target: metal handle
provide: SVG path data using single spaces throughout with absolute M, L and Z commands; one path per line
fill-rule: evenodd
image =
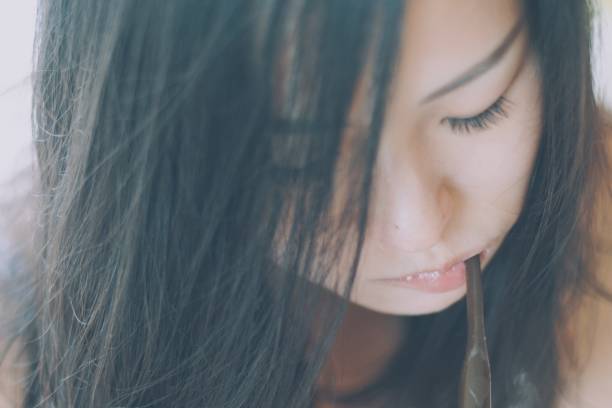
M 459 404 L 460 408 L 491 408 L 491 376 L 484 324 L 483 297 L 481 281 L 481 271 L 479 254 L 466 261 L 468 338 L 460 388 Z

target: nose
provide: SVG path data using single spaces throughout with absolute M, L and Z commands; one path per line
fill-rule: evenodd
M 385 246 L 404 252 L 423 252 L 428 250 L 433 246 L 443 241 L 445 232 L 451 218 L 453 207 L 453 198 L 450 190 L 427 159 L 417 159 L 413 160 L 408 164 L 405 156 L 402 162 L 398 161 L 402 165 L 393 165 L 392 160 L 380 160 L 374 172 L 375 176 L 373 194 L 373 212 L 371 237 Z

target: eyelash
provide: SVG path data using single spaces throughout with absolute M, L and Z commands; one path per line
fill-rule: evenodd
M 441 123 L 447 122 L 453 132 L 458 133 L 469 133 L 476 131 L 484 130 L 497 123 L 501 118 L 508 118 L 507 107 L 511 102 L 502 95 L 491 106 L 481 113 L 475 116 L 464 118 L 446 118 L 442 119 Z M 315 178 L 313 173 L 320 169 L 321 163 L 318 161 L 312 161 L 300 168 L 294 168 L 286 166 L 273 166 L 271 174 L 276 183 L 285 184 L 294 184 L 297 180 L 305 175 L 308 178 Z
M 456 133 L 469 133 L 486 129 L 497 122 L 499 119 L 508 117 L 507 106 L 510 102 L 507 98 L 501 95 L 491 106 L 481 113 L 475 116 L 466 118 L 446 118 L 442 119 L 441 123 L 447 122 L 452 131 Z

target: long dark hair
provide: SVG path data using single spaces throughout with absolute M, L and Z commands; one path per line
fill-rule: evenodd
M 39 3 L 34 74 L 33 126 L 36 157 L 34 242 L 12 291 L 19 311 L 15 320 L 15 338 L 22 337 L 30 365 L 24 407 L 312 407 L 316 381 L 347 307 L 346 297 L 330 297 L 319 287 L 344 241 L 333 237 L 358 234 L 349 281 L 340 293 L 349 294 L 363 240 L 372 172 L 405 8 L 403 1 L 321 0 L 126 1 L 114 2 L 66 0 Z M 591 6 L 585 1 L 525 0 L 522 8 L 532 47 L 538 59 L 542 88 L 543 123 L 541 142 L 522 213 L 487 268 L 484 278 L 486 323 L 493 374 L 493 406 L 550 407 L 562 383 L 558 368 L 559 332 L 577 296 L 599 286 L 595 280 L 593 208 L 608 171 L 601 120 L 593 97 L 590 58 Z M 455 407 L 465 344 L 465 304 L 460 302 L 437 314 L 406 317 L 406 341 L 381 377 L 360 392 L 336 398 L 356 405 L 385 394 L 390 407 Z M 367 126 L 360 126 L 349 199 L 337 226 L 327 216 L 334 187 L 333 172 L 357 81 L 368 73 Z M 273 262 L 275 233 L 291 219 L 283 263 Z

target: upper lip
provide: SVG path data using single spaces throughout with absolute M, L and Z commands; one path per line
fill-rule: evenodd
M 472 250 L 464 252 L 442 263 L 437 266 L 425 269 L 421 269 L 416 271 L 405 273 L 399 276 L 386 277 L 375 279 L 376 280 L 399 279 L 411 275 L 419 273 L 432 272 L 438 271 L 443 272 L 450 269 L 454 265 L 460 262 L 467 260 L 473 256 L 478 255 L 485 250 L 485 248 L 481 248 L 477 250 Z

